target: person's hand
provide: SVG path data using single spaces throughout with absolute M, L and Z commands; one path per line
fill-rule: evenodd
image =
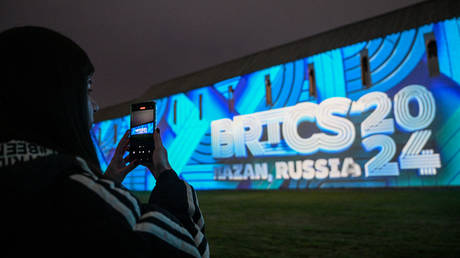
M 129 143 L 129 131 L 128 129 L 120 141 L 116 149 L 113 157 L 104 174 L 106 177 L 116 182 L 121 183 L 129 172 L 130 172 L 140 163 L 136 160 L 132 160 L 130 155 L 124 158 L 123 157 L 125 153 L 128 149 Z M 126 164 L 129 162 L 128 166 Z
M 152 163 L 154 164 L 146 164 L 146 166 L 151 172 L 155 179 L 158 179 L 159 175 L 163 172 L 171 169 L 168 159 L 167 151 L 163 145 L 162 142 L 160 134 L 160 130 L 158 127 L 154 132 L 154 141 L 155 147 L 154 151 L 152 155 Z

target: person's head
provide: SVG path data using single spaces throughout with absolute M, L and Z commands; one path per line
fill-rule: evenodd
M 92 78 L 94 68 L 87 55 L 78 45 L 68 38 L 58 33 L 48 29 L 28 26 L 13 28 L 0 33 L 0 82 L 1 86 L 0 103 L 1 124 L 0 129 L 0 141 L 4 142 L 13 139 L 28 141 L 52 148 L 61 153 L 79 156 L 87 160 L 91 167 L 99 168 L 97 157 L 89 131 L 92 124 L 93 114 L 98 108 L 90 96 Z

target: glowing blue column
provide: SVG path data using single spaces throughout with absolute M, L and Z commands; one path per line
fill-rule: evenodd
M 316 80 L 318 96 L 319 101 L 332 97 L 345 97 L 346 95 L 344 71 L 342 54 L 339 48 L 322 54 L 315 55 L 313 58 Z
M 455 81 L 460 84 L 460 51 L 458 51 L 458 46 L 460 46 L 460 18 L 458 18 L 445 21 L 446 22 L 441 22 L 435 25 L 435 34 L 437 42 L 438 50 L 439 65 L 441 73 L 451 78 Z

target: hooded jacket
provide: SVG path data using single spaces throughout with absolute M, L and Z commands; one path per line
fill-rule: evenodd
M 91 171 L 83 159 L 58 153 L 35 144 L 22 141 L 10 141 L 0 144 L 0 167 L 2 179 L 2 209 L 3 217 L 1 226 L 2 238 L 2 257 L 24 257 L 28 256 L 63 257 L 209 257 L 209 247 L 204 234 L 204 220 L 198 205 L 198 201 L 194 188 L 180 178 L 171 170 L 161 173 L 152 192 L 148 203 L 142 204 L 124 187 L 110 180 L 101 177 Z

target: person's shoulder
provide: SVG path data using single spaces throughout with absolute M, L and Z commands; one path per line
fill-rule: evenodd
M 13 165 L 7 166 L 1 168 L 4 182 L 7 182 L 6 187 L 16 191 L 25 192 L 38 192 L 53 185 L 58 181 L 62 181 L 67 176 L 74 173 L 84 173 L 84 172 L 76 159 L 68 155 L 58 154 L 54 154 L 52 155 L 25 161 L 20 160 Z

